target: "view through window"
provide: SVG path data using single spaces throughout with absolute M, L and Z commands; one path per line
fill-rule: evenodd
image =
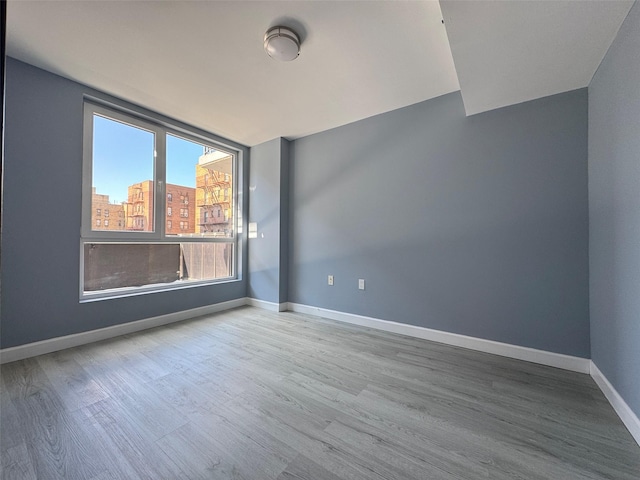
M 124 289 L 176 286 L 197 282 L 208 282 L 234 278 L 236 241 L 235 230 L 235 173 L 237 169 L 237 154 L 194 136 L 175 133 L 168 129 L 96 105 L 86 104 L 85 124 L 85 140 L 91 148 L 85 150 L 85 171 L 90 171 L 90 198 L 84 198 L 83 225 L 83 294 L 119 293 Z

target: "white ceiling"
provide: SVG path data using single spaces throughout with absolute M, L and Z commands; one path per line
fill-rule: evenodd
M 324 130 L 451 92 L 459 89 L 438 2 L 285 2 L 281 1 L 119 2 L 86 1 L 58 2 L 11 1 L 8 5 L 8 55 L 92 86 L 247 145 L 253 145 L 280 136 L 294 138 Z M 293 26 L 304 37 L 300 57 L 292 62 L 281 63 L 268 57 L 263 48 L 263 35 L 269 27 L 280 23 Z
M 441 4 L 467 115 L 473 114 L 587 86 L 633 4 L 633 0 L 585 1 L 548 1 L 442 0 Z
M 446 30 L 438 1 L 225 1 L 157 1 L 153 2 L 55 1 L 42 2 L 10 0 L 8 5 L 7 50 L 11 56 L 249 146 L 280 136 L 292 139 L 334 127 L 462 89 L 466 110 L 471 114 L 586 86 L 634 1 L 442 1 Z M 292 62 L 280 63 L 268 57 L 262 48 L 263 33 L 276 23 L 295 28 L 303 38 L 301 57 Z

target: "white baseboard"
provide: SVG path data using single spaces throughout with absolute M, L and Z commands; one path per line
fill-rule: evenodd
M 334 320 L 451 345 L 582 373 L 590 374 L 635 440 L 640 446 L 640 420 L 592 360 L 468 336 L 390 321 L 295 303 L 276 303 L 245 297 L 233 300 L 187 310 L 66 336 L 54 338 L 0 350 L 0 364 L 24 359 L 148 329 L 201 316 L 247 305 L 275 312 L 290 311 L 323 317 Z
M 640 420 L 613 386 L 599 369 L 592 360 L 590 363 L 590 372 L 591 376 L 601 390 L 637 443 L 640 447 Z
M 291 311 L 318 316 L 334 320 L 424 339 L 446 344 L 499 355 L 586 374 L 590 374 L 638 445 L 640 445 L 640 420 L 608 380 L 590 359 L 571 356 L 483 339 L 384 320 L 295 303 L 289 303 L 287 308 Z
M 452 345 L 583 373 L 590 373 L 591 362 L 587 359 L 560 354 L 452 333 L 337 311 L 293 303 L 277 303 L 245 297 L 229 301 L 159 316 L 66 336 L 54 338 L 0 350 L 0 364 L 6 363 L 123 335 L 237 307 L 248 305 L 279 313 L 287 310 L 324 317 L 335 320 Z
M 253 298 L 247 298 L 247 303 L 245 304 L 252 306 L 263 309 L 275 312 L 285 312 L 288 308 L 288 303 L 278 303 L 261 300 Z
M 0 364 L 14 361 L 78 346 L 127 334 L 196 317 L 247 305 L 247 299 L 244 297 L 237 299 L 178 312 L 144 319 L 127 323 L 89 331 L 45 340 L 0 350 Z
M 590 359 L 577 357 L 504 343 L 411 325 L 316 307 L 293 303 L 289 302 L 288 307 L 291 311 L 313 315 L 344 322 L 400 334 L 479 351 L 531 362 L 586 374 L 590 374 Z

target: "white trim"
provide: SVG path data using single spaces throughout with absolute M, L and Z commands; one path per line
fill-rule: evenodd
M 577 372 L 590 374 L 636 442 L 640 445 L 640 420 L 592 360 L 586 359 L 447 332 L 369 317 L 295 303 L 277 303 L 245 297 L 238 299 L 140 320 L 104 328 L 8 348 L 0 350 L 0 364 L 6 363 L 53 352 L 189 319 L 247 305 L 275 312 L 289 311 L 318 316 L 334 320 L 451 345 L 531 362 Z
M 561 354 L 489 340 L 390 321 L 289 302 L 288 310 L 296 312 L 319 316 L 330 319 L 423 339 L 512 358 L 582 373 L 590 374 L 590 359 Z
M 261 300 L 254 298 L 247 298 L 247 303 L 245 304 L 252 306 L 263 309 L 275 312 L 282 312 L 287 311 L 289 303 L 278 303 Z
M 590 363 L 590 375 L 603 393 L 623 423 L 635 440 L 640 447 L 640 419 L 631 409 L 622 397 L 598 368 L 592 360 Z
M 119 336 L 196 317 L 247 305 L 247 299 L 243 297 L 238 299 L 154 317 L 75 334 L 45 340 L 0 350 L 0 364 L 10 362 L 86 344 Z

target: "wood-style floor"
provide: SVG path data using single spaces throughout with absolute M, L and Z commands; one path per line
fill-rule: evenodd
M 247 307 L 2 366 L 1 442 L 3 479 L 129 479 L 308 479 L 313 480 L 376 479 L 527 479 L 634 479 L 640 479 L 640 450 L 589 376 L 292 313 L 274 313 Z

